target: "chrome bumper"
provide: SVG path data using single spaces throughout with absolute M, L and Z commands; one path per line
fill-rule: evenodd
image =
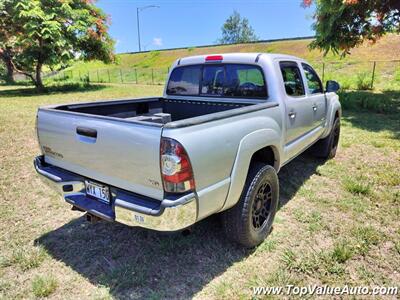
M 108 221 L 115 221 L 126 225 L 146 228 L 159 231 L 175 231 L 183 229 L 195 223 L 197 219 L 197 200 L 194 193 L 187 194 L 177 199 L 165 199 L 161 201 L 151 199 L 128 192 L 114 187 L 110 187 L 111 195 L 111 204 L 102 203 L 86 196 L 84 181 L 86 178 L 51 165 L 45 163 L 43 156 L 37 156 L 34 161 L 35 170 L 40 174 L 42 179 L 62 196 L 65 201 L 81 209 Z

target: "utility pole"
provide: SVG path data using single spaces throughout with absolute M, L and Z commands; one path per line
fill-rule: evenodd
M 140 34 L 140 29 L 139 14 L 139 9 L 137 6 L 137 24 L 138 38 L 139 52 L 141 52 Z
M 159 6 L 153 5 L 149 5 L 147 6 L 139 7 L 135 8 L 137 9 L 137 24 L 138 42 L 139 52 L 141 52 L 141 48 L 140 31 L 140 26 L 139 13 L 144 10 L 148 8 L 159 8 Z

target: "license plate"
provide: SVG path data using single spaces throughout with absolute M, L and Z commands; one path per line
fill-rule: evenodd
M 104 202 L 108 204 L 110 203 L 110 196 L 109 187 L 96 183 L 89 181 L 85 181 L 86 190 L 86 194 L 95 198 L 100 201 Z

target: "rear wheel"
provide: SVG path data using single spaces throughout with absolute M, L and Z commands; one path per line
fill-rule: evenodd
M 252 166 L 249 172 L 243 192 L 238 203 L 233 207 L 222 214 L 224 229 L 228 238 L 245 246 L 250 248 L 258 245 L 265 239 L 271 230 L 273 221 L 278 207 L 279 189 L 279 184 L 277 175 L 275 169 L 271 166 L 258 163 Z
M 337 150 L 339 140 L 340 136 L 340 119 L 336 118 L 333 124 L 332 130 L 331 131 L 329 135 L 325 138 L 318 141 L 311 149 L 312 153 L 316 156 L 321 158 L 328 159 L 335 157 Z

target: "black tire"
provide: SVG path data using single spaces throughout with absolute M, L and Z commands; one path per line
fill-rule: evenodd
M 238 203 L 233 207 L 222 213 L 222 221 L 226 236 L 233 241 L 238 243 L 246 247 L 251 248 L 256 246 L 263 242 L 271 230 L 273 221 L 278 208 L 279 198 L 279 181 L 275 169 L 271 166 L 259 163 L 255 163 L 250 168 L 243 191 Z
M 336 118 L 334 121 L 332 129 L 330 133 L 326 138 L 319 140 L 316 144 L 312 146 L 311 150 L 313 155 L 324 159 L 331 159 L 335 157 L 337 152 L 338 144 L 340 136 L 340 119 Z

